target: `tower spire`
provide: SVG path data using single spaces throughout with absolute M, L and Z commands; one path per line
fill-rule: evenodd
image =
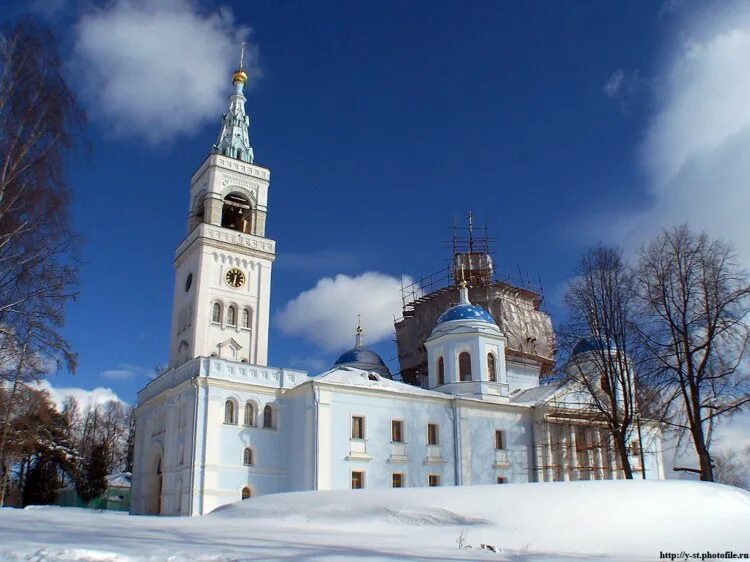
M 213 147 L 212 152 L 217 153 L 249 163 L 254 162 L 254 152 L 249 137 L 249 118 L 245 112 L 245 105 L 246 99 L 243 92 L 248 79 L 247 74 L 244 70 L 244 54 L 246 43 L 242 42 L 239 67 L 232 75 L 232 83 L 234 87 L 234 92 L 229 98 L 229 112 L 222 115 L 220 133 L 216 143 Z

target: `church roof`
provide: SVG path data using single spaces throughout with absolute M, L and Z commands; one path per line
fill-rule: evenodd
M 603 339 L 589 338 L 582 338 L 577 343 L 572 351 L 571 356 L 592 351 L 603 351 L 607 346 Z M 609 350 L 616 350 L 616 346 L 613 340 L 609 340 Z
M 364 346 L 363 332 L 362 327 L 358 325 L 356 333 L 355 346 L 341 354 L 335 362 L 333 367 L 340 366 L 347 366 L 378 373 L 381 376 L 389 379 L 393 378 L 387 366 L 381 357 L 377 354 Z
M 458 304 L 445 311 L 437 320 L 437 324 L 460 320 L 470 320 L 486 322 L 492 324 L 496 324 L 494 318 L 484 309 L 480 306 L 468 303 L 470 304 Z
M 526 405 L 533 406 L 542 402 L 548 398 L 563 386 L 559 383 L 550 383 L 527 389 L 512 395 L 510 399 L 511 404 Z
M 442 392 L 427 390 L 382 376 L 375 371 L 344 365 L 336 365 L 326 372 L 311 378 L 309 380 L 342 386 L 367 388 L 381 390 L 393 393 L 437 397 L 445 399 L 451 397 Z

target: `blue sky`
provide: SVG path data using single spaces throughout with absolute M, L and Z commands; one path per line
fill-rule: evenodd
M 70 305 L 65 332 L 81 356 L 78 374 L 57 373 L 50 382 L 57 387 L 106 387 L 131 404 L 155 364 L 166 362 L 173 282 L 172 254 L 186 232 L 189 179 L 215 140 L 242 37 L 250 43 L 251 86 L 247 94 L 256 162 L 272 169 L 267 234 L 278 242 L 272 289 L 271 364 L 316 370 L 334 361 L 363 307 L 369 341 L 397 371 L 395 347 L 388 333 L 395 293 L 379 294 L 369 309 L 360 303 L 371 287 L 359 275 L 376 271 L 395 286 L 401 275 L 419 277 L 446 266 L 450 226 L 470 211 L 491 229 L 498 270 L 541 278 L 553 322 L 562 318 L 558 300 L 583 248 L 599 241 L 622 244 L 630 253 L 657 228 L 685 220 L 736 242 L 745 257 L 749 203 L 744 181 L 750 160 L 747 63 L 750 58 L 750 13 L 745 4 L 689 2 L 373 2 L 162 2 L 158 8 L 138 0 L 109 2 L 100 7 L 61 0 L 37 0 L 30 9 L 55 29 L 70 70 L 70 79 L 91 119 L 87 132 L 93 155 L 70 160 L 74 223 L 83 240 L 80 298 Z M 312 294 L 321 305 L 305 319 L 283 319 L 288 302 L 318 286 Z M 330 322 L 330 346 L 315 342 L 316 322 Z M 6 13 L 15 18 L 27 8 L 18 4 Z M 318 281 L 334 276 L 325 295 Z

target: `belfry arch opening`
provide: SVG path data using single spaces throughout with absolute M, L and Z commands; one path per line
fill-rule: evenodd
M 230 229 L 245 233 L 252 233 L 252 206 L 249 200 L 240 194 L 232 193 L 225 197 L 222 209 L 221 226 Z

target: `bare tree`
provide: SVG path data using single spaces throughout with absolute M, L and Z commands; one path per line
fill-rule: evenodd
M 0 34 L 0 355 L 16 348 L 24 340 L 30 348 L 62 362 L 73 370 L 77 358 L 59 332 L 64 319 L 64 305 L 74 296 L 78 270 L 69 218 L 69 190 L 64 173 L 65 157 L 77 144 L 85 119 L 64 79 L 63 66 L 50 31 L 29 20 L 23 20 L 10 27 L 6 27 Z
M 75 296 L 78 273 L 74 238 L 69 225 L 69 189 L 64 176 L 64 161 L 67 154 L 77 144 L 85 119 L 63 77 L 63 64 L 57 52 L 54 39 L 49 31 L 30 20 L 22 20 L 0 30 L 0 382 L 9 381 L 12 389 L 4 410 L 0 415 L 0 481 L 6 480 L 5 443 L 16 396 L 21 385 L 44 376 L 56 365 L 64 364 L 72 372 L 76 365 L 76 355 L 59 331 L 63 324 L 66 303 Z
M 714 473 L 715 481 L 721 483 L 738 487 L 748 490 L 750 490 L 750 446 L 747 446 L 743 451 L 721 451 L 711 455 L 714 462 Z
M 689 431 L 699 464 L 699 469 L 682 468 L 699 474 L 702 480 L 713 481 L 715 477 L 710 450 L 712 431 L 718 420 L 750 404 L 750 380 L 744 363 L 749 335 L 747 319 L 750 308 L 750 287 L 747 274 L 737 266 L 732 248 L 725 242 L 710 239 L 706 234 L 694 234 L 686 224 L 663 232 L 641 250 L 638 269 L 639 296 L 643 312 L 642 341 L 649 358 L 649 376 L 660 397 L 664 419 L 675 429 Z
M 598 246 L 585 252 L 581 259 L 576 276 L 569 284 L 564 300 L 568 315 L 568 322 L 560 328 L 558 339 L 564 362 L 564 376 L 587 407 L 597 412 L 607 427 L 626 478 L 633 478 L 628 445 L 638 425 L 633 358 L 637 353 L 636 337 L 638 332 L 634 328 L 632 318 L 635 289 L 634 277 L 624 262 L 620 249 Z

